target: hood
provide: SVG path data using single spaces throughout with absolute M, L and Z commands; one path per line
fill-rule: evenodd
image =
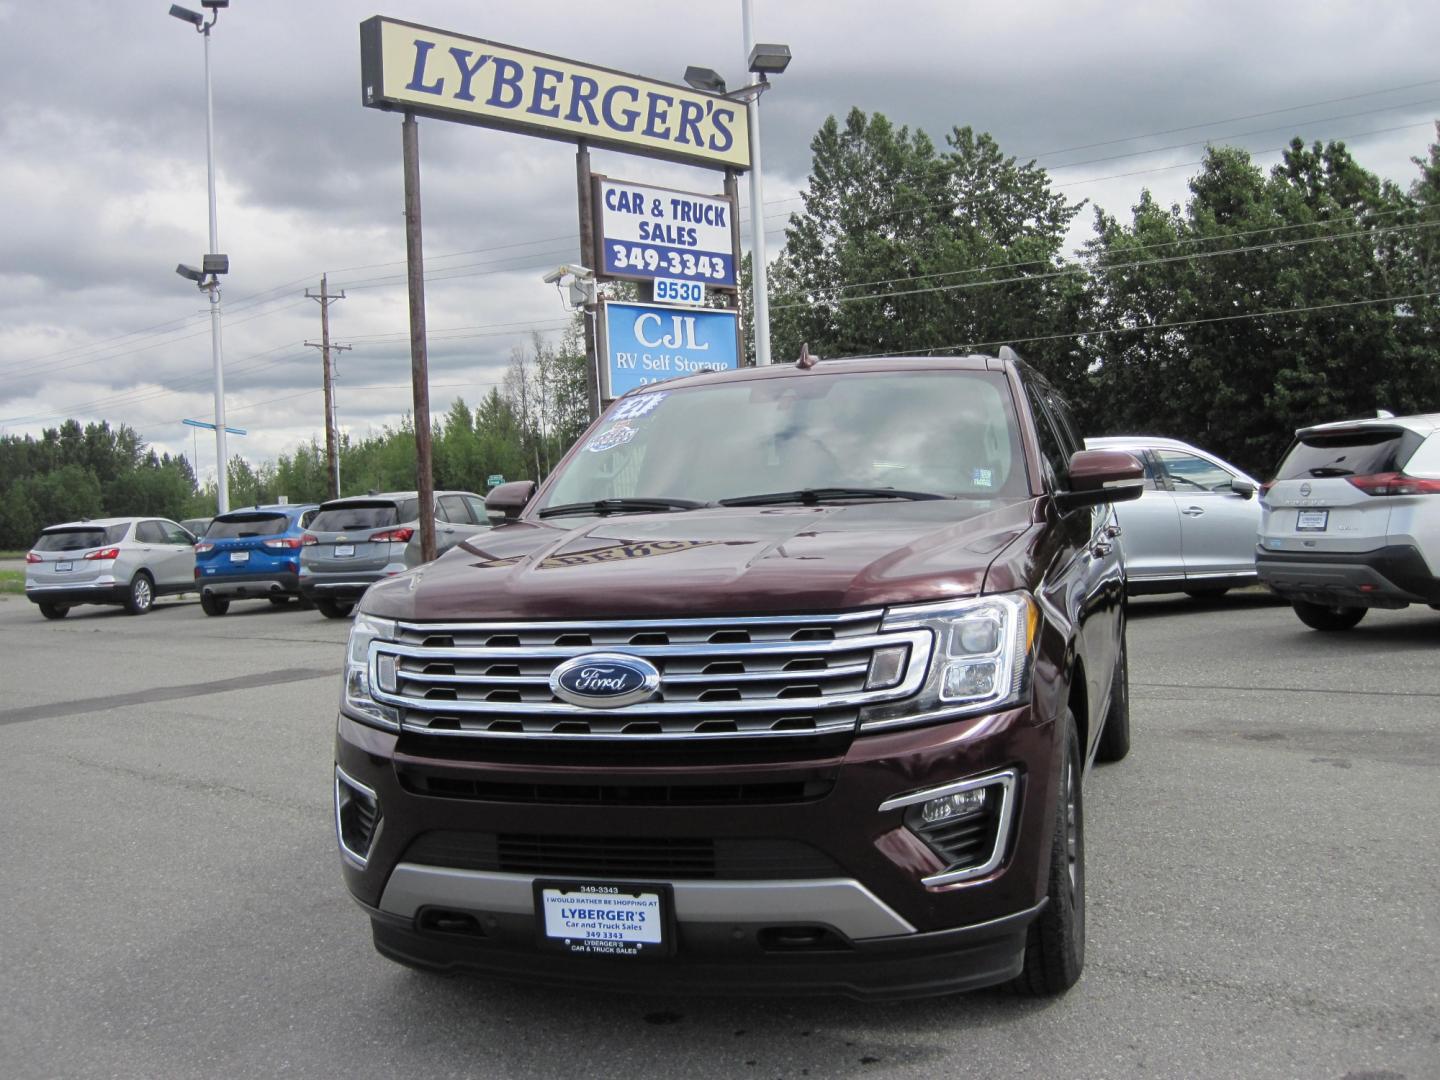
M 845 610 L 979 594 L 992 559 L 1031 526 L 1032 502 L 938 501 L 771 508 L 720 508 L 681 512 L 514 522 L 477 535 L 434 562 L 370 587 L 363 602 L 364 610 L 383 617 L 422 620 L 672 618 Z

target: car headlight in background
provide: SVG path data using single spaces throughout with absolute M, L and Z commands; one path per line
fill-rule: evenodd
M 889 728 L 999 709 L 1021 702 L 1028 694 L 1033 646 L 1038 622 L 1038 608 L 1027 592 L 1015 592 L 964 600 L 890 608 L 884 620 L 881 632 L 929 628 L 935 642 L 925 685 L 917 701 L 869 707 L 862 718 L 862 730 Z
M 382 704 L 374 700 L 370 660 L 371 644 L 377 641 L 395 641 L 397 634 L 397 622 L 360 612 L 355 615 L 347 641 L 345 670 L 341 699 L 341 710 L 356 720 L 391 730 L 399 730 L 399 712 L 394 707 Z M 376 678 L 384 685 L 388 677 L 390 690 L 394 689 L 394 657 L 382 656 L 377 659 Z

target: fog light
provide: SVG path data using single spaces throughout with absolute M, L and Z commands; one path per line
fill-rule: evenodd
M 921 819 L 927 825 L 974 815 L 984 811 L 988 802 L 989 788 L 978 788 L 953 794 L 926 801 L 921 808 Z
M 987 698 L 996 693 L 995 685 L 999 663 L 995 660 L 955 662 L 947 665 L 944 671 L 941 697 L 948 699 Z
M 397 658 L 392 654 L 381 653 L 376 657 L 377 684 L 380 690 L 389 693 L 395 693 L 397 684 L 396 678 Z
M 901 682 L 909 655 L 909 645 L 897 645 L 878 648 L 873 654 L 865 686 L 867 690 L 884 689 L 894 687 Z

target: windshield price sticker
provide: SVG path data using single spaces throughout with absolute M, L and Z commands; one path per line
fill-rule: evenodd
M 600 248 L 600 272 L 606 276 L 645 280 L 665 278 L 728 289 L 736 286 L 733 247 L 733 205 L 729 199 L 600 178 L 596 182 L 597 235 Z M 660 297 L 656 298 L 699 303 L 676 296 Z
M 654 282 L 654 297 L 657 302 L 664 302 L 686 304 L 698 306 L 703 305 L 705 298 L 705 287 L 702 283 L 669 278 L 657 278 Z
M 589 885 L 537 887 L 544 944 L 574 954 L 633 956 L 663 950 L 665 943 L 663 898 L 658 891 L 627 891 L 627 886 Z

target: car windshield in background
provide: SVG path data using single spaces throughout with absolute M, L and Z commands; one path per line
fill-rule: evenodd
M 206 539 L 224 539 L 279 535 L 284 533 L 289 525 L 289 519 L 282 513 L 254 513 L 230 515 L 214 519 L 206 533 Z
M 418 499 L 405 499 L 398 504 L 387 501 L 350 503 L 322 508 L 311 522 L 309 528 L 313 532 L 339 532 L 387 527 L 415 519 L 418 515 Z
M 1365 428 L 1343 433 L 1311 435 L 1294 444 L 1284 458 L 1276 476 L 1277 480 L 1307 479 L 1334 476 L 1363 475 L 1399 471 L 1421 440 L 1420 436 L 1401 428 Z
M 885 489 L 963 498 L 1024 498 L 1029 489 L 1014 406 L 1005 377 L 997 372 L 932 372 L 905 370 L 892 372 L 817 373 L 647 393 L 621 401 L 565 467 L 546 500 L 549 506 L 617 499 L 718 501 L 773 493 L 833 489 Z
M 120 542 L 124 537 L 128 528 L 127 524 L 123 523 L 106 527 L 90 527 L 50 530 L 40 536 L 32 549 L 38 551 L 73 551 L 112 545 Z

